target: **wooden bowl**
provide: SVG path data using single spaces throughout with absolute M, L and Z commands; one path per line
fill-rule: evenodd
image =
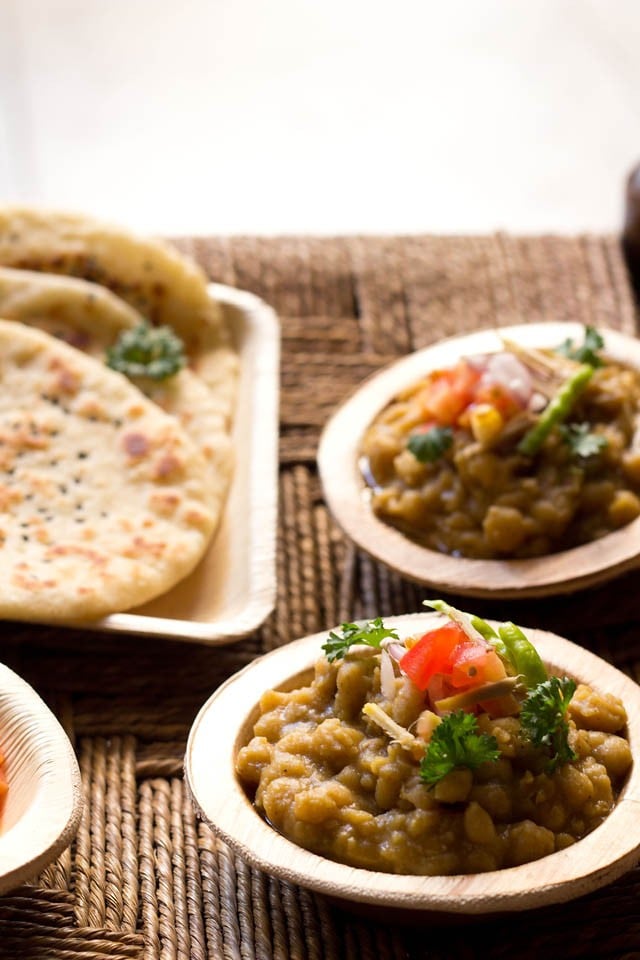
M 235 774 L 235 760 L 238 750 L 250 739 L 260 696 L 270 688 L 293 688 L 310 672 L 328 632 L 304 638 L 280 648 L 253 662 L 221 686 L 200 710 L 189 735 L 184 768 L 195 807 L 217 835 L 236 850 L 247 862 L 274 876 L 340 900 L 392 909 L 417 916 L 416 911 L 471 915 L 527 909 L 569 900 L 597 889 L 629 870 L 640 858 L 640 835 L 636 826 L 640 799 L 640 688 L 625 675 L 595 655 L 554 634 L 537 630 L 526 631 L 553 673 L 569 675 L 604 692 L 614 693 L 624 701 L 629 716 L 628 735 L 635 763 L 613 811 L 597 829 L 571 847 L 525 865 L 482 874 L 433 877 L 388 874 L 345 866 L 300 848 L 273 829 L 259 816 Z M 397 628 L 401 637 L 429 629 L 439 618 L 437 614 L 416 614 L 384 619 L 386 626 Z
M 330 419 L 321 438 L 318 455 L 318 464 L 325 498 L 331 512 L 348 537 L 365 552 L 409 579 L 441 591 L 480 597 L 521 597 L 566 593 L 602 582 L 640 564 L 640 519 L 594 542 L 539 558 L 512 560 L 483 560 L 459 558 L 433 551 L 412 541 L 396 529 L 378 518 L 371 509 L 369 493 L 359 468 L 359 447 L 366 428 L 403 388 L 415 382 L 432 370 L 451 366 L 461 357 L 503 350 L 501 335 L 528 347 L 553 347 L 568 338 L 582 340 L 583 326 L 571 323 L 539 323 L 479 332 L 447 340 L 405 357 L 366 380 Z M 640 369 L 640 341 L 615 331 L 600 330 L 605 340 L 605 352 L 609 358 Z
M 5 758 L 5 771 L 8 789 L 0 826 L 0 895 L 25 882 L 36 880 L 39 872 L 68 846 L 76 832 L 81 815 L 82 795 L 79 769 L 70 742 L 53 714 L 30 686 L 4 665 L 0 665 L 0 752 Z

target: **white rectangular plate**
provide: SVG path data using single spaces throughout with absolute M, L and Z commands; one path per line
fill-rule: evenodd
M 114 614 L 89 626 L 106 631 L 162 636 L 209 644 L 219 644 L 237 641 L 257 628 L 274 608 L 276 585 L 276 546 L 278 454 L 279 326 L 275 311 L 253 294 L 217 284 L 210 284 L 211 295 L 222 305 L 241 361 L 233 431 L 235 462 L 234 476 L 219 528 L 205 556 L 193 573 L 165 594 L 131 612 Z M 86 629 L 89 624 L 69 623 Z

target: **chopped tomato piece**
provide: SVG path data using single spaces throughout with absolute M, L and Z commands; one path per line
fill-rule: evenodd
M 495 682 L 506 677 L 507 673 L 504 663 L 494 650 L 490 650 L 485 664 L 485 673 L 484 682 Z
M 432 706 L 437 702 L 453 695 L 457 692 L 452 686 L 450 682 L 450 678 L 439 672 L 432 677 L 426 689 L 428 701 Z
M 480 384 L 475 392 L 474 401 L 478 404 L 488 404 L 495 408 L 502 416 L 504 420 L 508 420 L 523 409 L 523 404 L 518 397 L 511 392 L 507 387 L 497 382 L 485 384 Z
M 482 376 L 481 372 L 465 360 L 460 360 L 452 370 L 453 377 L 452 382 L 453 389 L 457 394 L 466 398 L 466 402 L 470 403 L 474 396 L 478 384 Z
M 451 658 L 451 683 L 454 688 L 460 688 L 474 686 L 482 681 L 487 652 L 486 648 L 477 643 L 466 641 L 455 649 Z
M 401 669 L 420 690 L 426 690 L 432 677 L 437 673 L 450 673 L 449 665 L 453 651 L 460 644 L 465 641 L 466 635 L 459 625 L 451 622 L 424 635 L 401 659 L 399 663 Z
M 450 426 L 454 425 L 467 406 L 474 400 L 475 390 L 482 374 L 465 361 L 461 359 L 455 367 L 447 370 L 435 371 L 431 376 L 428 383 L 422 391 L 420 398 L 423 407 L 425 418 L 435 420 L 438 425 L 445 426 Z
M 474 687 L 482 684 L 496 681 L 505 677 L 506 673 L 503 663 L 494 651 L 488 646 L 482 645 L 467 639 L 463 644 L 456 648 L 452 655 L 450 669 L 452 686 L 457 689 Z
M 439 426 L 435 420 L 431 419 L 421 424 L 415 428 L 414 433 L 416 434 L 425 433 L 437 426 Z

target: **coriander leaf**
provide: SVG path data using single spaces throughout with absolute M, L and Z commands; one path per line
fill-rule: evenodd
M 586 325 L 584 333 L 584 339 L 581 346 L 575 346 L 573 339 L 568 339 L 556 348 L 555 352 L 581 363 L 587 363 L 594 367 L 598 367 L 603 365 L 603 361 L 596 353 L 604 347 L 604 339 L 594 327 Z
M 584 459 L 594 456 L 598 454 L 607 447 L 608 442 L 605 436 L 596 433 L 590 432 L 588 423 L 577 424 L 573 423 L 566 425 L 561 425 L 559 429 L 563 439 L 570 449 L 571 453 L 576 457 Z
M 378 617 L 364 625 L 346 622 L 340 626 L 341 634 L 332 631 L 322 648 L 325 652 L 329 663 L 344 657 L 350 646 L 357 644 L 362 644 L 378 648 L 383 640 L 387 638 L 399 640 L 397 632 L 393 629 L 387 629 L 384 625 L 382 619 Z
M 436 462 L 453 443 L 453 430 L 449 427 L 434 426 L 424 432 L 415 434 L 408 439 L 407 447 L 420 463 Z
M 420 779 L 431 786 L 435 784 L 457 767 L 477 768 L 482 763 L 499 759 L 500 753 L 495 737 L 479 733 L 475 715 L 460 710 L 445 716 L 435 729 L 420 765 Z
M 569 727 L 566 718 L 566 712 L 577 685 L 572 679 L 553 676 L 533 689 L 522 704 L 520 719 L 522 728 L 534 746 L 546 748 L 550 755 L 550 769 L 554 769 L 557 765 L 573 760 L 576 756 L 568 742 Z
M 169 326 L 151 327 L 146 321 L 133 328 L 122 332 L 114 345 L 108 349 L 106 359 L 107 365 L 131 378 L 138 377 L 145 377 L 155 380 L 163 380 L 177 373 L 186 363 L 183 343 Z

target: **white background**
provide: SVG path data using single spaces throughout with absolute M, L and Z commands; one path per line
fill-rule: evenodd
M 142 229 L 168 233 L 486 232 L 499 228 L 514 232 L 616 230 L 620 226 L 624 174 L 640 157 L 640 2 L 634 0 L 63 0 L 0 0 L 0 198 L 85 210 Z

